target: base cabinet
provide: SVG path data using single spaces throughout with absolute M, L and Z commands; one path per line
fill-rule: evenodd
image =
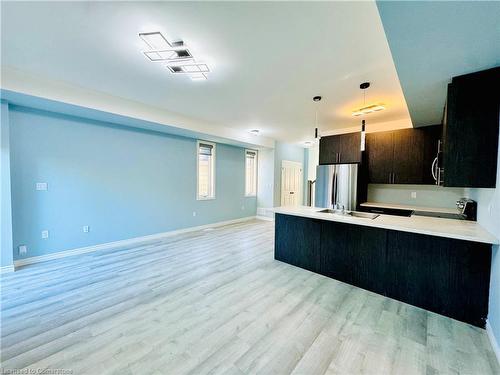
M 386 275 L 386 293 L 390 297 L 428 310 L 482 327 L 485 326 L 488 308 L 488 297 L 491 254 L 491 245 L 396 231 L 388 231 Z
M 323 221 L 321 227 L 320 264 L 320 273 L 324 275 L 384 295 L 384 278 L 386 238 L 386 231 L 382 229 L 365 227 L 327 221 Z
M 415 306 L 484 328 L 488 311 L 488 301 L 491 258 L 491 245 L 479 243 L 377 228 L 293 216 L 276 213 L 275 232 L 275 259 L 390 297 Z
M 275 259 L 315 272 L 319 272 L 320 244 L 320 231 L 321 221 L 294 216 L 275 214 Z

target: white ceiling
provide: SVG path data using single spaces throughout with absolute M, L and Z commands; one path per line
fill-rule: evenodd
M 5 76 L 12 67 L 17 71 L 141 103 L 201 121 L 243 131 L 254 128 L 261 129 L 262 135 L 286 142 L 302 142 L 313 137 L 315 105 L 311 97 L 320 94 L 324 99 L 318 106 L 320 127 L 323 132 L 358 126 L 360 119 L 351 117 L 351 111 L 363 103 L 359 83 L 369 80 L 373 85 L 367 92 L 367 103 L 384 102 L 388 110 L 367 116 L 369 126 L 411 126 L 411 121 L 375 2 L 275 2 L 98 2 L 2 2 L 2 72 Z M 170 40 L 183 39 L 195 56 L 209 64 L 212 70 L 207 81 L 197 82 L 170 74 L 162 65 L 148 62 L 140 52 L 144 47 L 137 34 L 142 31 L 162 31 Z

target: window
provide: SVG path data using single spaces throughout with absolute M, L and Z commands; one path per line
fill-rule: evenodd
M 256 196 L 257 192 L 257 151 L 251 150 L 245 150 L 245 196 Z
M 197 144 L 197 199 L 201 200 L 208 199 L 215 199 L 215 151 L 216 145 L 210 142 L 198 141 Z

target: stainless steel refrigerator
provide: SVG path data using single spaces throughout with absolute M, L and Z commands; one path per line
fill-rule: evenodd
M 323 208 L 335 208 L 337 205 L 346 209 L 344 210 L 356 210 L 357 196 L 358 164 L 337 164 L 335 165 L 321 165 L 317 167 L 315 187 L 315 206 Z

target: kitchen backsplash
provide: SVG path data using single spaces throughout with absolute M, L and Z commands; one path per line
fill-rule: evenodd
M 368 201 L 371 202 L 401 204 L 430 207 L 451 208 L 455 208 L 455 202 L 460 198 L 468 196 L 470 192 L 468 188 L 452 188 L 440 187 L 432 185 L 404 185 L 382 184 L 368 184 Z

